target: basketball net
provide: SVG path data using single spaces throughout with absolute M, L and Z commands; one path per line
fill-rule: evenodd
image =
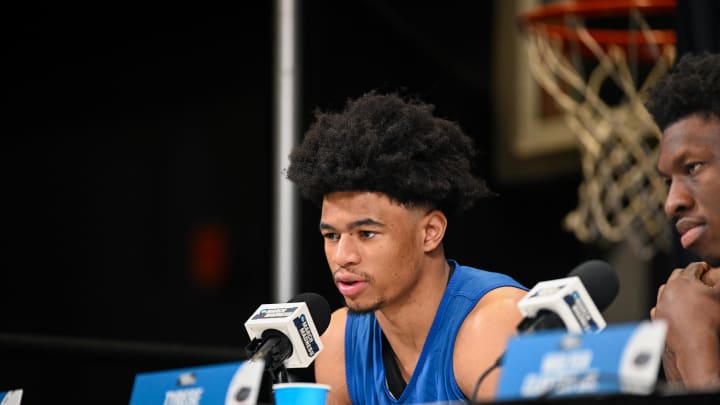
M 580 241 L 588 243 L 627 241 L 642 259 L 650 259 L 660 250 L 669 251 L 671 237 L 667 217 L 663 209 L 667 186 L 656 170 L 660 132 L 644 105 L 648 89 L 671 67 L 675 57 L 675 46 L 671 44 L 659 45 L 645 19 L 637 10 L 630 10 L 629 17 L 639 29 L 627 35 L 636 35 L 648 45 L 651 67 L 643 79 L 636 79 L 637 52 L 633 53 L 633 44 L 600 44 L 585 26 L 582 17 L 577 15 L 565 15 L 566 22 L 571 21 L 573 36 L 572 41 L 555 36 L 540 22 L 525 25 L 524 36 L 531 73 L 534 79 L 559 105 L 569 128 L 576 138 L 580 153 L 583 179 L 578 189 L 578 206 L 564 217 L 564 227 L 573 232 Z M 608 80 L 622 92 L 621 102 L 611 105 L 602 99 L 600 91 Z M 582 66 L 572 62 L 582 57 L 581 50 L 588 52 L 597 64 L 584 76 Z

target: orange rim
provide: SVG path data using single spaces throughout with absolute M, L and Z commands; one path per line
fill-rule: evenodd
M 545 4 L 520 14 L 518 19 L 521 29 L 550 36 L 565 41 L 579 41 L 578 29 L 567 26 L 563 21 L 564 16 L 575 15 L 585 18 L 596 18 L 626 16 L 634 9 L 644 16 L 666 16 L 674 14 L 676 7 L 676 0 L 586 0 L 584 1 L 569 1 Z M 651 29 L 651 39 L 637 31 L 618 29 L 586 29 L 587 33 L 600 45 L 606 49 L 611 45 L 615 45 L 627 50 L 631 45 L 637 47 L 638 56 L 645 59 L 654 59 L 652 50 L 655 46 L 662 47 L 676 44 L 676 35 L 674 29 Z M 590 52 L 587 48 L 583 46 L 583 52 Z

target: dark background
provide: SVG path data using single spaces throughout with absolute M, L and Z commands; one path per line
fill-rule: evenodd
M 160 8 L 118 6 L 17 8 L 6 14 L 3 134 L 0 138 L 1 186 L 4 205 L 0 307 L 1 311 L 0 389 L 24 388 L 24 404 L 48 403 L 50 398 L 82 403 L 127 404 L 135 373 L 239 358 L 248 339 L 242 324 L 259 304 L 272 302 L 273 181 L 277 176 L 272 163 L 274 37 L 273 2 L 237 2 L 230 8 L 202 5 Z M 500 197 L 482 202 L 461 219 L 450 224 L 446 244 L 447 255 L 469 265 L 508 273 L 529 287 L 544 279 L 561 277 L 583 260 L 602 256 L 606 251 L 580 243 L 561 227 L 562 217 L 576 206 L 579 171 L 537 181 L 506 183 L 494 172 L 495 121 L 492 97 L 492 48 L 497 45 L 492 24 L 494 1 L 446 2 L 442 7 L 407 1 L 314 2 L 302 2 L 300 114 L 303 130 L 309 125 L 314 108 L 340 109 L 346 100 L 373 89 L 398 90 L 437 105 L 437 114 L 457 122 L 475 139 L 482 154 L 477 168 Z M 315 291 L 325 296 L 334 308 L 342 305 L 324 260 L 316 207 L 301 201 L 299 291 Z

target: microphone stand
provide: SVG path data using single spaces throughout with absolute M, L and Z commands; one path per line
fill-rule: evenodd
M 263 359 L 267 362 L 265 368 L 272 375 L 273 383 L 283 383 L 288 382 L 288 375 L 287 370 L 283 362 L 292 355 L 293 350 L 292 345 L 288 338 L 278 331 L 270 329 L 263 332 L 262 338 L 254 338 L 246 347 L 246 351 L 251 361 L 259 359 Z

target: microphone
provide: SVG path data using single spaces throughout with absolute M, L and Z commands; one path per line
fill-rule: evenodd
M 274 371 L 281 368 L 301 368 L 308 367 L 323 348 L 319 336 L 327 329 L 330 319 L 330 306 L 325 298 L 315 293 L 301 293 L 290 299 L 287 303 L 273 304 L 261 304 L 245 323 L 245 327 L 251 341 L 246 347 L 246 352 L 251 361 L 263 360 L 269 370 Z
M 525 318 L 518 324 L 517 329 L 519 333 L 530 333 L 541 330 L 565 328 L 568 332 L 575 333 L 598 332 L 606 327 L 606 323 L 600 312 L 606 308 L 615 298 L 619 289 L 619 279 L 609 264 L 601 260 L 589 260 L 579 265 L 568 274 L 566 278 L 540 282 L 533 287 L 523 299 L 519 301 L 518 306 Z
M 613 301 L 619 291 L 619 281 L 617 275 L 609 264 L 600 260 L 588 260 L 575 267 L 565 278 L 539 282 L 518 303 L 518 307 L 525 318 L 517 326 L 518 333 L 530 333 L 541 330 L 565 328 L 570 332 L 580 333 L 590 331 L 599 331 L 605 328 L 606 323 L 600 313 Z M 480 385 L 491 372 L 502 365 L 504 353 L 496 359 L 492 365 L 483 372 L 477 380 L 470 399 L 470 404 L 475 404 Z

